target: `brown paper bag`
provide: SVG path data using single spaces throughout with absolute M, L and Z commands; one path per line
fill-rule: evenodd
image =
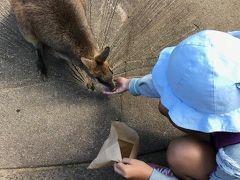
M 126 124 L 122 122 L 114 121 L 111 126 L 111 128 L 110 133 L 108 138 L 104 143 L 98 155 L 91 163 L 88 167 L 88 169 L 94 169 L 108 166 L 112 166 L 114 162 L 116 162 L 120 161 L 124 158 L 136 158 L 137 156 L 139 144 L 139 137 L 136 131 L 127 126 Z

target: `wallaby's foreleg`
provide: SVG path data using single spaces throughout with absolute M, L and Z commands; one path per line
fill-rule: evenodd
M 37 54 L 38 56 L 37 67 L 40 72 L 41 76 L 44 81 L 47 79 L 47 69 L 46 65 L 44 61 L 44 45 L 41 43 L 40 42 L 36 48 Z

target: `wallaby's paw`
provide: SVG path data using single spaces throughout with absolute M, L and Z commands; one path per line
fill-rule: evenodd
M 89 81 L 85 81 L 85 86 L 86 86 L 88 90 L 94 91 L 95 89 L 94 82 L 93 84 L 92 80 L 87 80 Z
M 47 71 L 42 69 L 38 69 L 38 74 L 40 77 L 44 82 L 47 81 L 48 78 Z
M 40 74 L 42 81 L 46 82 L 48 78 L 47 74 L 40 73 L 42 74 Z
M 42 66 L 44 65 L 42 63 L 38 63 L 37 67 L 38 69 L 39 75 L 43 81 L 47 81 L 48 75 L 47 74 L 48 72 L 46 66 Z
M 38 70 L 38 75 L 41 79 L 41 80 L 45 82 L 46 80 L 47 82 L 48 76 L 45 72 L 44 74 L 41 70 Z

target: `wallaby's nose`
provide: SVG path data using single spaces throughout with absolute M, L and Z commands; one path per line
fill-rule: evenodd
M 95 78 L 99 81 L 98 82 L 102 84 L 111 90 L 113 90 L 115 88 L 115 84 L 114 84 L 113 80 L 109 81 L 105 81 L 99 78 Z
M 111 89 L 112 91 L 115 87 L 115 85 L 113 81 L 112 80 L 109 84 L 110 91 Z

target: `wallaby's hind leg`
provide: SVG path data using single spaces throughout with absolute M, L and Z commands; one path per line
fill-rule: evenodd
M 41 75 L 41 77 L 45 82 L 47 78 L 47 68 L 44 62 L 44 45 L 38 41 L 36 37 L 32 34 L 30 30 L 26 28 L 21 28 L 23 27 L 19 26 L 20 31 L 26 41 L 27 41 L 31 44 L 32 44 L 35 49 L 36 49 L 38 57 L 37 66 L 38 69 Z
M 36 50 L 37 51 L 38 59 L 37 66 L 41 74 L 42 79 L 45 80 L 46 80 L 47 74 L 47 69 L 45 65 L 43 57 L 44 47 L 39 41 L 33 32 L 34 32 L 32 28 L 31 21 L 29 21 L 29 18 L 26 12 L 27 10 L 26 6 L 27 2 L 24 1 L 26 0 L 11 0 L 11 3 L 15 14 L 16 20 L 17 20 L 19 29 L 25 40 L 32 44 Z
M 43 80 L 46 81 L 47 77 L 47 68 L 44 61 L 44 45 L 41 43 L 40 42 L 36 48 L 37 54 L 38 56 L 37 67 Z

